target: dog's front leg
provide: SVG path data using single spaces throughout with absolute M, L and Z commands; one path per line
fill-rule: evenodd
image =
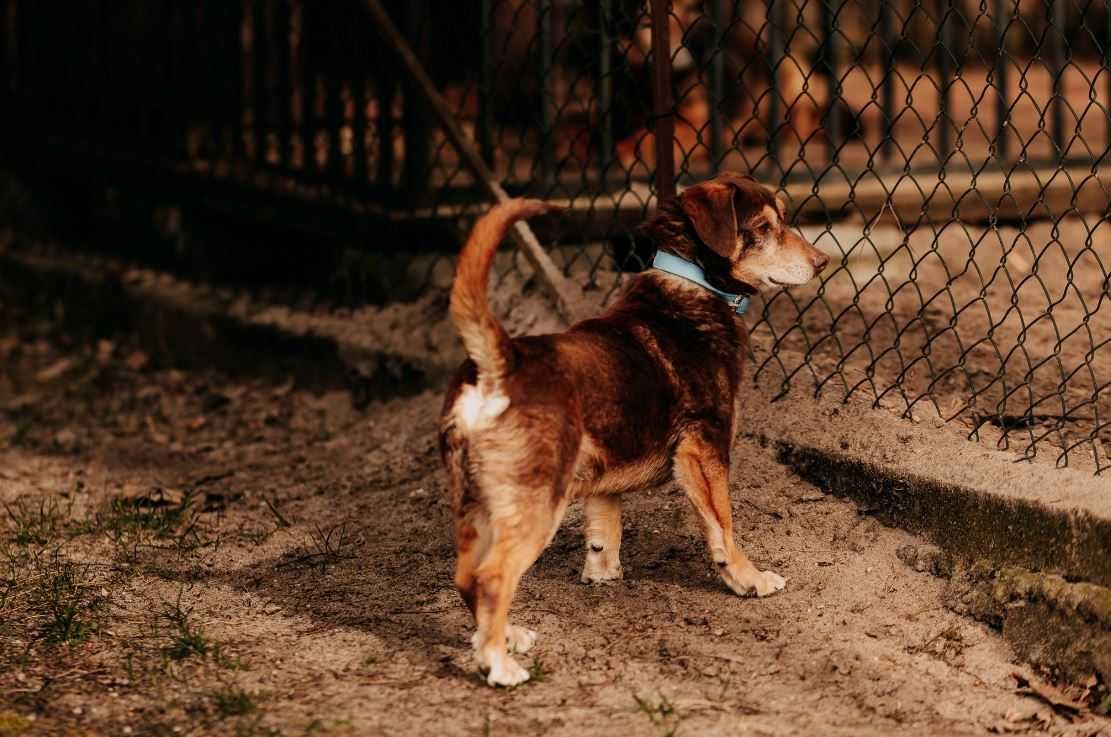
M 620 561 L 621 529 L 621 517 L 620 498 L 615 495 L 587 496 L 584 501 L 584 528 L 586 549 L 584 565 L 581 580 L 585 583 L 597 583 L 621 579 L 623 574 Z
M 767 596 L 785 588 L 785 579 L 772 571 L 759 571 L 735 544 L 728 484 L 728 441 L 712 442 L 703 434 L 691 431 L 679 441 L 674 460 L 675 476 L 700 516 L 712 559 L 726 584 L 739 595 Z

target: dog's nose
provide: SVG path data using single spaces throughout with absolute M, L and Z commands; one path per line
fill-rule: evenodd
M 827 255 L 815 248 L 813 251 L 811 259 L 816 274 L 822 273 L 828 264 L 830 259 Z

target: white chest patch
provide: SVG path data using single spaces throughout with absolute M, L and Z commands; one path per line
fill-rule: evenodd
M 509 407 L 509 398 L 499 392 L 485 393 L 476 386 L 466 386 L 463 390 L 455 404 L 453 410 L 459 424 L 464 430 L 472 430 L 480 428 L 499 416 Z

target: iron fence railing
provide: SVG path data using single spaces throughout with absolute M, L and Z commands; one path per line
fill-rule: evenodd
M 635 229 L 662 194 L 723 169 L 749 172 L 785 193 L 797 225 L 834 259 L 818 287 L 767 295 L 753 327 L 758 370 L 841 395 L 861 395 L 914 417 L 929 413 L 1022 452 L 1100 471 L 1111 465 L 1111 338 L 1108 151 L 1111 140 L 1111 10 L 1106 0 L 615 0 L 479 0 L 469 3 L 397 2 L 389 4 L 391 16 L 507 191 L 564 201 L 573 216 L 539 225 L 555 262 L 583 285 L 612 293 L 651 253 Z M 362 0 L 0 0 L 0 135 L 9 160 L 165 190 L 168 196 L 221 201 L 288 227 L 340 231 L 381 252 L 405 249 L 433 288 L 450 280 L 450 258 L 470 217 L 485 205 L 482 190 L 373 26 Z

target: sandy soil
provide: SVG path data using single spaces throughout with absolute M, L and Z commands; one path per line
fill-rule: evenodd
M 740 599 L 727 592 L 711 570 L 695 520 L 675 487 L 633 495 L 627 499 L 624 582 L 596 589 L 580 584 L 581 522 L 577 509 L 524 582 L 513 611 L 516 621 L 540 631 L 538 647 L 526 658 L 534 682 L 508 693 L 484 687 L 471 662 L 468 616 L 452 588 L 450 524 L 434 436 L 439 398 L 432 392 L 354 412 L 346 394 L 311 395 L 284 381 L 231 382 L 218 375 L 155 370 L 124 338 L 91 346 L 71 344 L 52 327 L 4 306 L 0 342 L 0 623 L 0 735 L 601 734 L 981 734 L 989 731 L 1095 735 L 1106 721 L 1069 722 L 1039 702 L 1015 693 L 1013 654 L 995 633 L 944 609 L 941 582 L 902 566 L 895 550 L 917 541 L 792 476 L 749 436 L 739 438 L 734 486 L 736 526 L 751 557 L 789 577 L 787 592 L 765 600 Z

